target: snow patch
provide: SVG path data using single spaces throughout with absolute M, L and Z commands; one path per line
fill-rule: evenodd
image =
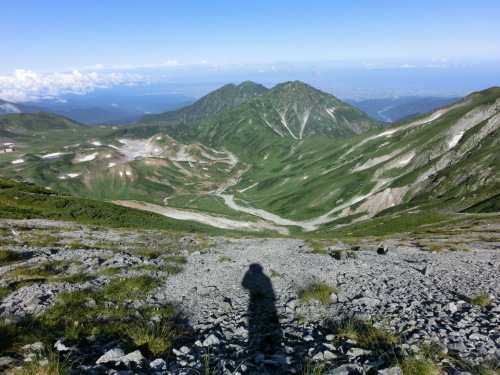
M 108 169 L 109 168 L 116 166 L 116 163 L 111 163 L 113 162 L 109 163 Z
M 131 176 L 132 174 L 132 172 L 131 171 L 127 171 L 124 173 L 128 176 Z
M 60 156 L 64 154 L 60 152 L 56 152 L 56 153 L 47 154 L 42 156 L 42 159 L 50 158 Z
M 433 121 L 441 116 L 444 112 L 440 111 L 438 111 L 433 114 L 424 122 L 425 124 L 430 122 Z
M 84 162 L 94 160 L 97 155 L 97 153 L 93 153 L 93 154 L 88 155 L 81 158 L 76 161 L 80 162 Z
M 119 148 L 113 145 L 107 145 L 110 147 L 114 149 L 120 150 L 119 149 Z
M 415 154 L 410 154 L 412 155 L 409 155 L 407 159 L 404 159 L 398 162 L 398 165 L 405 165 L 407 164 L 413 159 L 414 155 Z
M 241 193 L 242 193 L 256 186 L 259 182 L 257 182 L 252 185 L 246 188 L 239 190 L 237 190 Z
M 160 140 L 162 139 L 162 137 L 158 137 L 155 139 Z
M 455 135 L 448 143 L 449 149 L 450 149 L 457 145 L 459 141 L 462 137 L 464 133 L 464 131 L 462 131 Z
M 325 108 L 326 111 L 335 121 L 336 119 L 333 113 L 334 113 L 336 108 L 331 109 L 327 108 Z
M 99 143 L 101 142 L 95 141 L 91 143 L 96 146 L 100 146 L 103 144 Z
M 401 129 L 392 129 L 394 130 L 390 130 L 377 135 L 371 138 L 372 139 L 373 139 L 385 136 L 389 136 L 396 132 L 397 131 Z
M 80 174 L 78 173 L 70 173 L 66 175 L 69 177 L 72 178 L 78 177 Z
M 106 155 L 103 157 L 107 158 L 111 158 L 112 155 L 110 154 Z
M 119 172 L 120 177 L 124 177 L 122 176 L 124 175 L 122 171 Z
M 14 160 L 11 162 L 13 164 L 17 164 L 22 163 L 25 161 L 22 159 L 18 159 Z

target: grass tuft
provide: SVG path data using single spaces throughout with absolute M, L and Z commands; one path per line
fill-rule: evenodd
M 299 291 L 299 297 L 302 302 L 307 302 L 313 299 L 319 301 L 323 303 L 333 303 L 330 297 L 332 293 L 340 293 L 338 289 L 332 286 L 328 285 L 324 283 L 312 283 L 303 289 Z
M 7 374 L 14 375 L 70 375 L 73 364 L 67 359 L 61 359 L 60 356 L 55 353 L 51 350 L 48 350 L 47 353 L 42 353 L 32 358 L 32 360 L 24 363 L 22 367 L 13 369 Z
M 21 254 L 13 251 L 7 250 L 0 250 L 0 266 L 6 265 L 12 263 L 23 260 L 23 258 Z
M 121 338 L 125 341 L 130 342 L 133 347 L 139 349 L 144 355 L 150 359 L 155 358 L 160 355 L 168 353 L 175 341 L 180 335 L 180 334 L 173 326 L 172 322 L 168 319 L 162 319 L 157 323 L 156 323 L 144 319 L 140 320 L 136 320 L 130 324 L 124 325 L 120 333 Z
M 361 346 L 373 349 L 377 348 L 381 343 L 390 344 L 396 344 L 400 339 L 395 335 L 387 330 L 375 327 L 372 323 L 353 318 L 349 318 L 333 322 L 331 328 L 334 334 L 336 334 L 338 338 L 344 337 L 355 341 Z
M 271 269 L 271 278 L 281 278 L 283 277 L 282 273 L 279 272 L 275 270 Z
M 489 296 L 482 294 L 470 299 L 470 304 L 473 305 L 482 306 L 486 307 L 492 305 L 493 301 Z
M 443 367 L 429 358 L 414 356 L 416 357 L 408 357 L 403 359 L 399 364 L 400 367 L 404 375 L 439 375 L 444 374 Z
M 327 252 L 327 248 L 325 244 L 319 241 L 315 240 L 309 240 L 309 243 L 312 249 L 311 253 L 316 254 L 326 254 Z

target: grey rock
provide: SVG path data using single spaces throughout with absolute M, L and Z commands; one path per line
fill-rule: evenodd
M 363 374 L 363 371 L 364 372 L 362 367 L 356 364 L 344 364 L 332 370 L 323 373 L 323 375 L 352 375 Z
M 45 349 L 45 345 L 41 342 L 35 342 L 35 343 L 24 345 L 21 349 L 28 352 L 40 352 L 44 350 Z
M 202 346 L 207 347 L 215 345 L 217 345 L 221 342 L 220 341 L 215 335 L 211 334 L 204 340 Z
M 120 360 L 125 354 L 123 350 L 121 349 L 116 348 L 108 351 L 103 355 L 96 361 L 96 364 L 106 364 L 110 363 L 114 364 L 115 363 L 120 362 Z
M 120 358 L 120 361 L 124 363 L 125 365 L 134 367 L 139 366 L 143 364 L 147 364 L 147 360 L 146 359 L 139 350 L 130 353 Z
M 61 340 L 58 340 L 54 345 L 54 349 L 55 349 L 60 352 L 64 352 L 73 351 L 77 350 L 76 346 L 67 347 Z
M 386 369 L 380 370 L 378 372 L 379 375 L 405 375 L 399 366 L 394 366 Z
M 167 364 L 165 360 L 160 358 L 159 358 L 157 359 L 156 359 L 151 362 L 150 363 L 150 367 L 158 371 L 163 371 L 167 369 Z
M 354 347 L 349 349 L 346 354 L 351 357 L 359 357 L 364 355 L 368 355 L 372 353 L 370 350 Z

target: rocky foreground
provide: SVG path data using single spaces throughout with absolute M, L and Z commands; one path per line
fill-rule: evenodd
M 3 249 L 21 254 L 23 259 L 0 267 L 2 295 L 0 299 L 0 317 L 6 323 L 16 323 L 28 316 L 41 316 L 58 301 L 58 293 L 77 290 L 98 291 L 113 280 L 147 274 L 162 279 L 161 284 L 139 300 L 124 300 L 127 309 L 138 311 L 145 307 L 160 308 L 173 303 L 179 311 L 175 322 L 185 332 L 175 343 L 169 355 L 149 357 L 139 348 L 131 348 L 116 337 L 105 335 L 92 335 L 83 340 L 59 339 L 53 351 L 71 355 L 72 373 L 95 374 L 312 374 L 312 368 L 324 374 L 403 374 L 398 364 L 404 356 L 430 356 L 450 374 L 470 374 L 485 363 L 494 371 L 500 358 L 499 249 L 498 227 L 484 228 L 480 235 L 467 235 L 464 231 L 423 240 L 409 237 L 386 239 L 383 244 L 369 239 L 350 243 L 332 241 L 313 251 L 312 243 L 297 239 L 271 238 L 228 238 L 172 237 L 156 231 L 112 230 L 61 222 L 4 220 L 0 223 Z M 14 271 L 21 267 L 33 269 L 55 261 L 65 265 L 58 276 L 84 275 L 93 276 L 82 282 L 59 281 L 55 278 L 16 288 L 19 278 Z M 367 345 L 347 335 L 339 335 L 339 327 L 346 323 L 366 322 L 397 337 L 397 341 L 381 340 Z M 43 345 L 32 342 L 17 354 L 0 358 L 0 366 L 6 369 L 18 368 L 24 359 L 32 358 Z M 336 287 L 326 303 L 313 299 L 306 301 L 299 296 L 311 283 Z M 165 272 L 162 252 L 184 256 L 186 261 L 180 273 Z M 490 298 L 487 307 L 471 303 L 477 295 Z M 86 301 L 86 309 L 97 308 L 91 301 Z M 110 268 L 119 270 L 113 275 L 102 271 Z M 146 245 L 150 252 L 136 250 Z

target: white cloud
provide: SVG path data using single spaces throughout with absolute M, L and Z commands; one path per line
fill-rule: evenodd
M 5 103 L 0 105 L 0 114 L 11 113 L 20 113 L 21 111 L 15 106 L 9 103 Z
M 13 75 L 7 76 L 0 76 L 0 98 L 9 101 L 17 102 L 32 101 L 40 99 L 51 99 L 67 93 L 81 94 L 85 94 L 99 88 L 109 88 L 117 85 L 134 83 L 142 81 L 143 77 L 139 74 L 127 73 L 112 73 L 82 72 L 78 70 L 74 70 L 70 72 L 37 72 L 28 70 L 16 69 Z
M 132 64 L 116 65 L 112 66 L 112 69 L 125 70 L 143 69 L 150 68 L 172 67 L 180 67 L 184 65 L 175 60 L 167 60 L 166 62 L 158 64 L 151 64 L 131 65 Z

